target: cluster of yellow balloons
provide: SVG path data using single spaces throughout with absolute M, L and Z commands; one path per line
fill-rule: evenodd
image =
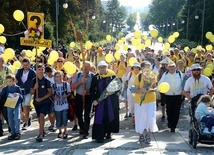
M 13 14 L 14 19 L 19 22 L 23 21 L 24 17 L 24 13 L 20 10 L 15 10 Z
M 66 61 L 63 66 L 63 67 L 68 74 L 72 75 L 76 73 L 77 69 L 77 68 L 74 64 L 69 61 Z
M 59 56 L 58 52 L 53 50 L 53 51 L 50 52 L 50 57 L 49 55 L 48 63 L 49 65 L 53 65 L 55 61 L 58 61 L 56 60 L 60 57 Z
M 214 43 L 214 34 L 213 36 L 212 32 L 207 32 L 205 36 L 209 41 L 210 39 L 210 42 Z
M 163 82 L 159 84 L 161 85 L 158 86 L 158 91 L 161 93 L 167 93 L 169 91 L 170 87 L 170 86 L 167 82 Z

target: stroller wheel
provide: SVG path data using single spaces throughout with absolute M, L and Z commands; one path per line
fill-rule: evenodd
M 197 135 L 196 131 L 193 131 L 192 134 L 193 134 L 193 138 L 192 145 L 195 150 L 197 146 Z
M 189 129 L 189 144 L 192 145 L 193 141 L 193 133 L 192 129 Z

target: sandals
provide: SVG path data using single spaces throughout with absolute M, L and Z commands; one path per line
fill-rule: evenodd
M 144 135 L 142 134 L 140 134 L 139 138 L 139 142 L 145 142 Z
M 58 138 L 63 138 L 63 134 L 61 132 L 59 133 L 58 134 Z
M 145 141 L 146 143 L 150 143 L 151 141 L 150 135 L 147 133 L 145 136 Z
M 64 132 L 63 135 L 63 139 L 67 139 L 68 134 L 66 133 L 68 132 Z

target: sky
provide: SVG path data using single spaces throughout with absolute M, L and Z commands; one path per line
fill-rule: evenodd
M 146 7 L 150 4 L 152 0 L 119 0 L 120 4 L 126 6 L 132 6 L 134 8 Z M 107 0 L 101 0 L 104 1 L 109 1 Z

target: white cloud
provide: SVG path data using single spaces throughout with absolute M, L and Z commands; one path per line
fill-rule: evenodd
M 150 4 L 152 0 L 119 0 L 120 4 L 126 6 L 132 6 L 134 8 L 146 7 Z M 109 1 L 107 0 L 101 0 L 104 1 Z

